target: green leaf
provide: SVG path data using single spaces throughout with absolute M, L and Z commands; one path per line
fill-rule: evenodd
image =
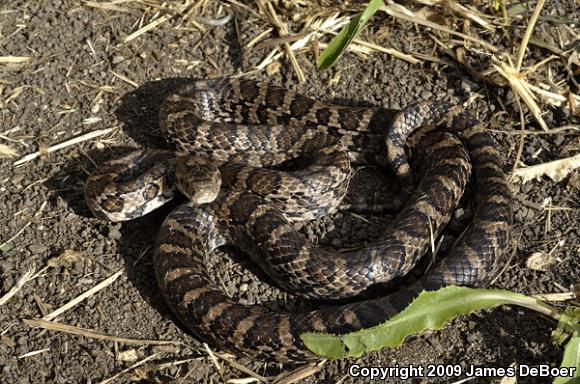
M 561 315 L 557 330 L 554 333 L 554 337 L 559 340 L 563 340 L 563 334 L 567 332 L 571 333 L 571 336 L 564 349 L 564 353 L 562 362 L 560 366 L 562 368 L 576 368 L 573 377 L 560 376 L 555 378 L 553 382 L 555 384 L 580 384 L 580 310 L 576 309 L 570 309 Z
M 433 292 L 423 292 L 403 311 L 386 322 L 373 327 L 341 336 L 308 334 L 303 334 L 302 338 L 306 346 L 314 352 L 329 358 L 337 358 L 345 354 L 338 354 L 342 350 L 349 356 L 359 356 L 364 352 L 400 346 L 406 337 L 427 330 L 439 330 L 451 319 L 459 315 L 466 315 L 478 310 L 489 309 L 504 304 L 515 304 L 549 314 L 556 313 L 553 308 L 536 299 L 520 294 L 502 290 L 475 289 L 463 287 L 450 286 Z M 342 347 L 336 343 L 343 343 Z
M 360 14 L 354 17 L 349 24 L 340 31 L 331 41 L 325 50 L 321 54 L 318 60 L 317 64 L 318 70 L 324 70 L 333 66 L 344 52 L 351 42 L 358 34 L 377 10 L 379 6 L 383 4 L 383 0 L 371 0 L 364 11 Z
M 562 376 L 556 377 L 553 383 L 556 384 L 576 384 L 580 383 L 580 336 L 577 335 L 572 337 L 565 346 L 563 358 L 560 368 L 575 368 L 574 377 L 566 377 Z
M 580 308 L 576 308 L 572 307 L 565 310 L 564 313 L 561 313 L 558 323 L 557 329 L 552 332 L 552 338 L 554 342 L 560 345 L 564 343 L 571 335 L 576 335 L 580 334 Z
M 300 335 L 302 340 L 309 349 L 318 355 L 328 357 L 332 359 L 337 359 L 344 355 L 346 351 L 345 352 L 344 346 L 339 337 L 331 334 L 313 333 L 305 333 Z

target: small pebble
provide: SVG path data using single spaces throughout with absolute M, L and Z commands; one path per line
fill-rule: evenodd
M 40 254 L 44 253 L 47 249 L 48 248 L 44 245 L 40 244 L 33 244 L 29 246 L 28 249 L 32 254 Z
M 114 64 L 115 65 L 120 63 L 126 59 L 122 56 L 117 55 L 112 58 L 112 64 Z

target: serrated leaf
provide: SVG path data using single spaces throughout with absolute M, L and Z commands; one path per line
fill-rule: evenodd
M 514 304 L 534 309 L 541 308 L 545 311 L 552 311 L 552 308 L 538 300 L 524 295 L 503 290 L 476 289 L 464 287 L 449 286 L 433 292 L 423 292 L 403 311 L 386 322 L 373 327 L 341 336 L 325 335 L 318 335 L 313 338 L 311 333 L 303 339 L 306 346 L 314 352 L 330 358 L 337 358 L 339 350 L 345 350 L 347 356 L 360 356 L 363 352 L 378 350 L 387 347 L 395 347 L 400 346 L 406 337 L 426 330 L 439 330 L 451 319 L 459 315 L 467 315 L 475 311 L 492 308 L 504 304 Z M 342 347 L 336 344 L 342 340 Z
M 345 354 L 344 344 L 341 341 L 339 337 L 331 334 L 313 333 L 302 333 L 300 336 L 305 345 L 307 345 L 309 349 L 317 355 L 324 356 L 334 359 L 338 359 Z
M 350 23 L 346 26 L 331 40 L 326 49 L 321 53 L 317 63 L 318 70 L 324 70 L 329 68 L 336 64 L 337 61 L 352 41 L 359 33 L 383 2 L 382 0 L 371 0 L 363 12 L 353 18 Z

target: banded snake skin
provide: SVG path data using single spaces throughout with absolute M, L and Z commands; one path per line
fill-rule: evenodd
M 174 197 L 177 187 L 192 200 L 175 208 L 162 224 L 155 247 L 154 266 L 160 292 L 175 315 L 196 337 L 232 353 L 264 361 L 303 362 L 317 357 L 303 345 L 299 335 L 305 332 L 345 333 L 383 323 L 423 289 L 432 290 L 447 285 L 484 286 L 497 270 L 506 247 L 512 219 L 511 198 L 499 153 L 483 125 L 467 113 L 451 113 L 449 104 L 434 102 L 415 103 L 402 111 L 379 108 L 338 106 L 314 100 L 290 90 L 250 80 L 223 78 L 188 83 L 167 97 L 160 110 L 160 127 L 177 150 L 141 150 L 103 165 L 88 178 L 85 191 L 88 206 L 99 217 L 115 221 L 129 220 L 143 215 Z M 225 294 L 207 270 L 208 259 L 216 248 L 228 244 L 241 248 L 282 288 L 305 298 L 331 299 L 354 297 L 375 284 L 387 282 L 410 271 L 430 247 L 432 238 L 440 236 L 474 171 L 473 217 L 465 232 L 446 257 L 419 280 L 395 295 L 330 306 L 307 312 L 273 312 L 259 305 L 243 305 Z M 315 219 L 335 210 L 345 195 L 352 172 L 351 162 L 366 164 L 388 164 L 405 186 L 416 184 L 403 208 L 378 240 L 361 249 L 341 253 L 311 245 L 290 223 L 294 221 Z M 276 171 L 275 166 L 301 156 L 311 159 L 309 166 L 295 171 Z M 418 170 L 411 170 L 404 147 L 409 142 Z M 443 121 L 447 127 L 413 134 L 418 129 Z

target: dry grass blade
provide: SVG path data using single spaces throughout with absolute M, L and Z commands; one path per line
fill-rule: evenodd
M 160 355 L 160 353 L 155 353 L 140 361 L 125 369 L 113 376 L 100 382 L 99 384 L 107 384 L 112 382 L 126 373 L 142 365 L 151 360 L 152 360 Z
M 84 0 L 83 5 L 90 7 L 104 10 L 120 12 L 125 13 L 133 14 L 137 13 L 133 10 L 128 8 L 121 7 L 112 3 L 89 1 L 85 1 Z
M 30 57 L 24 56 L 0 56 L 0 64 L 21 64 L 26 62 L 30 60 Z
M 532 84 L 527 84 L 528 88 L 533 92 L 538 95 L 541 100 L 554 106 L 564 108 L 572 102 L 580 106 L 580 96 L 569 93 L 568 96 L 561 95 L 553 92 L 548 91 Z
M 269 2 L 265 2 L 262 0 L 258 0 L 257 4 L 263 13 L 267 16 L 270 21 L 277 29 L 281 37 L 284 37 L 288 35 L 288 30 L 286 26 L 281 22 L 276 13 L 271 3 Z M 299 82 L 304 82 L 306 78 L 291 47 L 289 43 L 285 42 L 283 46 L 297 75 Z
M 247 377 L 245 378 L 241 378 L 229 379 L 225 382 L 228 384 L 249 384 L 259 382 L 258 380 L 252 377 Z
M 309 43 L 318 39 L 320 34 L 327 34 L 336 35 L 338 30 L 349 22 L 349 18 L 335 13 L 325 18 L 320 18 L 315 20 L 309 25 L 307 30 L 295 35 L 288 35 L 278 39 L 271 39 L 263 43 L 263 46 L 271 46 L 278 42 L 281 43 L 289 44 L 291 51 L 295 52 L 306 48 Z M 388 54 L 412 64 L 419 64 L 421 61 L 410 55 L 391 48 L 387 48 L 355 38 L 346 50 L 362 53 L 368 53 L 375 51 Z M 280 59 L 283 55 L 279 48 L 274 48 L 261 63 L 257 65 L 256 70 L 262 70 L 275 61 Z M 261 33 L 246 46 L 256 46 L 261 39 L 265 37 L 268 33 Z M 264 32 L 271 32 L 270 29 Z
M 523 151 L 526 135 L 522 133 L 520 137 L 515 159 L 509 179 L 510 183 L 512 181 L 517 167 L 520 162 L 521 156 Z M 515 98 L 518 106 L 520 119 L 520 132 L 523 132 L 525 129 L 525 119 L 523 110 L 519 98 Z
M 182 345 L 182 343 L 175 341 L 128 338 L 109 335 L 96 331 L 84 328 L 69 325 L 40 319 L 24 319 L 23 322 L 30 327 L 46 329 L 54 331 L 67 333 L 96 339 L 109 341 L 132 345 Z
M 558 302 L 573 300 L 577 298 L 578 297 L 576 293 L 574 292 L 564 292 L 562 293 L 545 293 L 532 295 L 532 297 L 545 301 Z
M 0 299 L 0 306 L 5 304 L 7 302 L 22 289 L 25 284 L 33 279 L 34 279 L 35 269 L 36 268 L 32 267 L 27 271 L 25 272 L 11 289 L 4 295 Z
M 18 152 L 13 148 L 7 145 L 1 144 L 0 145 L 0 158 L 5 157 L 14 157 L 18 155 Z
M 325 19 L 318 19 L 312 22 L 312 23 L 309 27 L 309 32 L 303 37 L 293 42 L 290 46 L 291 51 L 297 51 L 306 47 L 308 43 L 316 38 L 319 31 L 336 31 L 348 23 L 349 19 L 346 17 L 340 17 L 336 12 Z M 257 65 L 256 69 L 261 70 L 267 67 L 268 65 L 281 58 L 283 55 L 279 48 L 274 48 L 261 63 Z M 254 38 L 251 43 L 255 44 L 258 40 L 258 38 Z
M 17 357 L 19 359 L 20 359 L 37 355 L 45 352 L 50 351 L 50 348 L 44 348 L 46 349 L 37 350 L 25 353 Z
M 510 86 L 515 93 L 520 96 L 529 109 L 536 120 L 545 131 L 547 131 L 548 127 L 541 114 L 541 110 L 537 104 L 532 93 L 530 92 L 529 85 L 523 78 L 523 75 L 517 71 L 514 67 L 506 63 L 495 60 L 493 65 L 500 74 L 509 82 Z
M 326 360 L 322 360 L 321 362 L 308 364 L 298 368 L 290 372 L 284 373 L 277 377 L 273 384 L 290 384 L 298 382 L 302 380 L 319 372 L 322 368 L 326 362 Z
M 112 70 L 110 70 L 110 73 L 114 76 L 125 82 L 130 85 L 131 85 L 136 88 L 140 87 L 138 86 L 140 85 L 136 82 L 121 74 L 117 73 Z
M 222 378 L 223 381 L 223 369 L 217 360 L 216 356 L 215 355 L 207 343 L 203 343 L 203 345 L 209 356 L 213 364 Z
M 531 36 L 535 25 L 542 9 L 545 3 L 545 0 L 539 0 L 537 4 L 533 14 L 529 22 L 525 33 L 519 48 L 518 53 L 516 65 L 516 71 L 520 72 L 522 62 L 525 55 L 525 51 L 529 42 Z
M 233 368 L 234 368 L 244 373 L 249 375 L 255 379 L 261 382 L 262 382 L 266 383 L 270 381 L 267 378 L 256 373 L 252 370 L 220 354 L 216 354 L 215 356 L 224 361 Z
M 457 2 L 450 0 L 416 0 L 416 2 L 429 6 L 439 5 L 443 7 L 447 8 L 453 12 L 456 13 L 465 18 L 473 21 L 489 31 L 493 31 L 495 27 L 485 20 L 485 15 L 472 9 L 470 9 Z
M 127 43 L 133 40 L 149 31 L 154 29 L 165 22 L 171 19 L 173 15 L 164 15 L 155 20 L 136 31 L 127 36 L 122 40 L 126 43 Z
M 134 32 L 130 34 L 123 39 L 124 43 L 127 43 L 156 28 L 168 21 L 179 16 L 186 18 L 195 10 L 200 3 L 193 0 L 186 0 L 182 2 L 162 2 L 129 2 L 139 5 L 143 5 L 147 6 L 147 9 L 153 8 L 155 11 L 154 15 L 155 19 L 144 25 Z M 214 20 L 203 18 L 208 24 L 216 25 L 216 26 L 229 21 L 231 14 L 222 19 Z M 192 23 L 202 30 L 205 29 L 192 20 Z
M 53 146 L 51 146 L 45 149 L 45 153 L 48 154 L 67 147 L 107 134 L 113 131 L 115 128 L 108 128 L 91 132 L 74 138 Z M 13 163 L 13 166 L 18 166 L 35 159 L 41 156 L 40 150 L 39 152 L 32 153 L 25 156 Z
M 32 220 L 28 220 L 14 235 L 5 241 L 3 241 L 0 245 L 0 251 L 2 251 L 13 241 L 19 237 L 22 232 L 32 224 Z M 48 203 L 47 201 L 44 201 L 41 205 L 39 209 L 37 211 L 33 216 L 33 218 L 37 218 L 42 212 L 46 207 Z
M 514 176 L 521 178 L 522 182 L 525 183 L 530 180 L 538 178 L 545 175 L 549 177 L 556 182 L 558 182 L 562 180 L 575 169 L 580 168 L 580 154 L 567 158 L 553 161 L 524 168 L 519 168 L 514 172 Z
M 391 48 L 387 48 L 355 38 L 352 40 L 352 44 L 347 47 L 347 50 L 356 50 L 356 45 L 358 45 L 369 49 L 388 54 L 392 56 L 410 63 L 411 64 L 419 64 L 422 62 L 411 55 L 407 54 Z M 337 35 L 337 32 L 332 31 L 328 30 L 322 30 L 323 32 L 334 35 Z
M 56 310 L 50 313 L 42 318 L 44 320 L 51 320 L 75 306 L 79 303 L 112 284 L 115 280 L 123 274 L 123 269 L 121 269 L 104 280 L 92 288 L 83 293 Z
M 396 18 L 421 25 L 454 35 L 477 44 L 485 48 L 491 52 L 496 53 L 500 51 L 497 47 L 485 41 L 450 29 L 441 25 L 420 17 L 406 8 L 399 4 L 390 4 L 379 8 L 389 15 Z
M 187 359 L 172 361 L 167 363 L 159 364 L 156 366 L 157 370 L 161 370 L 189 363 L 190 362 L 198 360 L 198 358 L 189 358 L 191 359 Z

